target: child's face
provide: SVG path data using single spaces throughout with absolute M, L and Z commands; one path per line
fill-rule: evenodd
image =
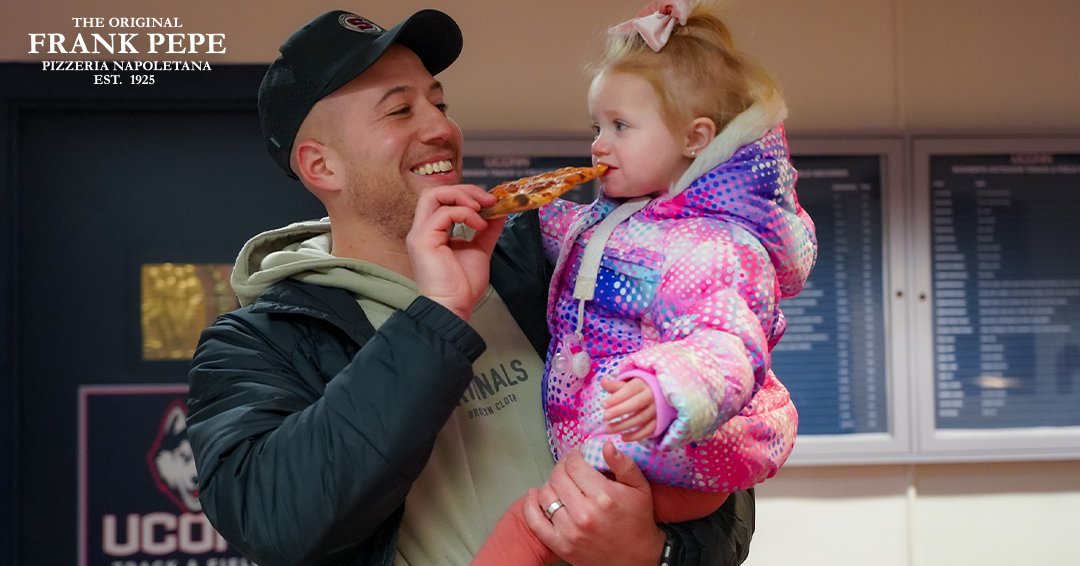
M 592 145 L 592 160 L 594 164 L 603 163 L 610 167 L 600 181 L 602 190 L 610 197 L 627 198 L 662 193 L 681 176 L 691 162 L 684 141 L 673 134 L 662 119 L 659 100 L 650 84 L 643 78 L 627 73 L 604 71 L 593 80 L 588 97 L 588 106 L 594 129 L 595 139 Z

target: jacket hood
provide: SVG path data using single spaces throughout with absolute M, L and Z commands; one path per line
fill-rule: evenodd
M 815 262 L 817 246 L 814 223 L 799 203 L 795 189 L 797 173 L 791 163 L 783 123 L 788 111 L 779 95 L 759 101 L 734 119 L 699 155 L 667 195 L 655 199 L 642 213 L 659 219 L 704 216 L 735 222 L 755 234 L 765 247 L 777 272 L 783 298 L 793 296 L 801 290 Z
M 259 234 L 248 241 L 240 251 L 231 276 L 231 284 L 242 306 L 250 304 L 263 292 L 278 282 L 289 279 L 349 290 L 355 294 L 373 299 L 396 308 L 405 309 L 418 295 L 414 282 L 395 272 L 372 263 L 350 258 L 337 257 L 331 254 L 332 245 L 329 219 L 298 222 Z
M 789 113 L 781 95 L 775 94 L 755 102 L 752 106 L 734 118 L 701 152 L 676 183 L 669 190 L 669 195 L 677 195 L 710 170 L 732 158 L 739 149 L 763 137 L 772 130 L 782 125 Z

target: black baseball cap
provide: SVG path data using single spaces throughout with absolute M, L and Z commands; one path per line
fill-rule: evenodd
M 398 43 L 415 52 L 428 72 L 434 75 L 445 69 L 456 60 L 462 48 L 462 34 L 455 20 L 440 11 L 428 9 L 418 12 L 388 30 L 363 17 L 347 11 L 337 10 L 323 13 L 294 33 L 279 49 L 281 55 L 270 66 L 260 86 L 258 97 L 258 109 L 266 146 L 273 159 L 291 178 L 297 178 L 290 166 L 290 155 L 298 129 L 315 103 L 355 78 L 380 58 L 391 45 Z

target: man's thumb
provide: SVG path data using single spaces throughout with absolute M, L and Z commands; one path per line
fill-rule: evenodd
M 611 441 L 607 441 L 604 445 L 602 451 L 606 463 L 618 482 L 633 488 L 648 490 L 649 483 L 633 459 L 628 456 L 617 449 Z

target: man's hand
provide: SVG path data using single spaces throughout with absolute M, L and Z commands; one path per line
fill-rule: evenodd
M 506 218 L 484 220 L 476 213 L 481 207 L 493 205 L 495 198 L 476 185 L 453 185 L 424 190 L 420 195 L 412 227 L 406 239 L 414 278 L 420 293 L 439 303 L 467 321 L 476 303 L 486 291 L 488 285 L 491 254 Z M 471 240 L 453 237 L 454 224 L 463 224 L 477 232 Z
M 579 452 L 573 451 L 557 463 L 547 484 L 538 489 L 529 489 L 524 504 L 526 522 L 541 542 L 566 561 L 577 566 L 646 565 L 653 566 L 658 563 L 665 536 L 654 521 L 650 486 L 632 459 L 615 449 L 609 441 L 603 448 L 603 455 L 615 478 L 610 479 L 587 464 Z M 544 510 L 557 500 L 564 504 L 547 519 Z

